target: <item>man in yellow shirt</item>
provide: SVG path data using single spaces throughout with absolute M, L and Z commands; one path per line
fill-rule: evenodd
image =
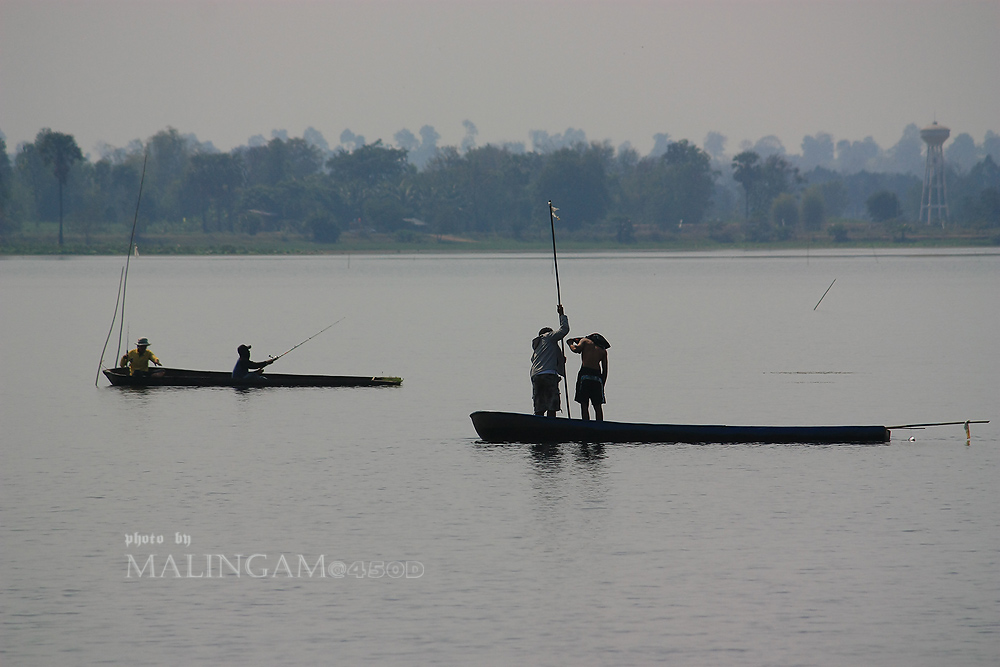
M 129 367 L 131 376 L 142 375 L 149 375 L 149 361 L 158 366 L 162 366 L 160 360 L 148 349 L 149 343 L 147 338 L 143 337 L 138 339 L 136 349 L 130 351 L 120 359 L 120 367 Z

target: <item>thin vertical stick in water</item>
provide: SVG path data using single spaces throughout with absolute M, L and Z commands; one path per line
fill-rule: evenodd
M 833 285 L 836 281 L 836 279 L 834 279 L 821 298 L 814 307 L 814 311 L 817 309 L 820 304 L 832 287 Z
M 110 339 L 117 316 L 118 307 L 120 302 L 123 279 L 125 270 L 123 266 L 120 273 L 120 279 L 112 321 L 104 346 L 98 368 L 97 374 L 95 378 L 95 386 L 99 384 L 99 379 L 103 365 L 103 360 L 107 345 Z

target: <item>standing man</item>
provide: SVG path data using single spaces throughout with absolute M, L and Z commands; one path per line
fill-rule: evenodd
M 575 401 L 581 404 L 582 419 L 589 420 L 589 403 L 593 402 L 596 421 L 603 421 L 603 405 L 605 401 L 604 387 L 606 383 L 608 372 L 608 360 L 607 349 L 611 346 L 600 333 L 593 333 L 586 337 L 573 339 L 569 341 L 570 350 L 580 354 L 582 363 L 577 379 Z
M 570 330 L 569 323 L 561 304 L 556 307 L 559 316 L 560 328 L 555 332 L 549 327 L 543 327 L 532 341 L 531 376 L 534 414 L 554 417 L 561 408 L 559 389 L 560 378 L 565 376 L 565 358 L 558 344 Z
M 138 338 L 136 349 L 127 352 L 120 360 L 120 368 L 129 367 L 131 376 L 146 376 L 150 375 L 149 364 L 151 362 L 158 366 L 162 366 L 160 360 L 148 349 L 149 345 L 149 341 L 146 337 Z

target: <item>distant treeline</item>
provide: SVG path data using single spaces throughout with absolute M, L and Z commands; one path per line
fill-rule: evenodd
M 531 152 L 519 144 L 475 146 L 473 125 L 461 147 L 437 147 L 433 128 L 422 129 L 423 144 L 409 132 L 396 134 L 397 147 L 345 133 L 351 144 L 332 150 L 311 127 L 301 139 L 281 133 L 223 153 L 171 127 L 125 148 L 103 147 L 98 161 L 87 160 L 71 135 L 44 129 L 10 155 L 0 133 L 0 242 L 31 234 L 43 223 L 59 222 L 59 245 L 65 231 L 88 240 L 95 235 L 129 233 L 145 164 L 138 232 L 142 234 L 239 234 L 282 233 L 318 243 L 336 243 L 344 235 L 389 235 L 403 241 L 425 235 L 538 240 L 548 231 L 547 201 L 555 203 L 564 232 L 582 239 L 623 243 L 661 239 L 686 226 L 698 226 L 719 243 L 794 240 L 798 235 L 826 230 L 835 238 L 844 219 L 869 220 L 904 230 L 915 225 L 919 214 L 924 163 L 919 130 L 911 124 L 897 145 L 885 152 L 871 141 L 835 143 L 827 133 L 804 138 L 801 155 L 787 155 L 776 137 L 767 137 L 732 156 L 725 155 L 725 136 L 710 132 L 702 149 L 687 140 L 672 141 L 661 133 L 651 154 L 642 157 L 628 143 L 615 149 L 607 142 L 588 142 L 580 130 L 553 137 L 537 132 Z M 976 229 L 1000 228 L 1000 135 L 989 132 L 980 146 L 967 135 L 958 135 L 946 149 L 950 227 Z

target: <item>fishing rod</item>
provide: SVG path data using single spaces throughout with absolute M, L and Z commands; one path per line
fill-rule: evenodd
M 306 339 L 289 349 L 275 357 L 270 357 L 272 363 L 316 337 L 345 319 L 345 316 Z
M 119 301 L 121 303 L 122 321 L 119 333 L 118 354 L 121 350 L 122 328 L 124 324 L 125 287 L 126 287 L 129 262 L 132 252 L 137 221 L 148 156 L 148 151 L 144 156 L 143 166 L 133 224 L 130 237 L 129 248 L 126 257 L 126 263 L 121 272 L 119 285 L 113 317 L 99 363 L 98 371 L 94 381 L 97 387 L 107 346 L 117 317 Z
M 550 199 L 548 205 L 550 216 L 550 224 L 551 230 L 553 255 L 557 293 L 557 305 L 562 308 L 560 282 L 559 277 L 555 235 L 554 222 L 557 217 L 554 212 L 558 209 L 553 206 Z M 567 418 L 571 418 L 570 405 L 570 400 L 568 384 L 568 379 L 564 374 L 564 385 L 566 393 L 566 408 Z M 565 361 L 565 343 L 564 339 L 560 339 L 561 352 Z
M 981 424 L 990 423 L 990 420 L 968 420 L 964 421 L 943 422 L 933 423 L 909 424 L 886 427 L 891 430 L 900 429 L 922 429 L 926 427 L 944 426 L 951 425 L 958 425 Z

